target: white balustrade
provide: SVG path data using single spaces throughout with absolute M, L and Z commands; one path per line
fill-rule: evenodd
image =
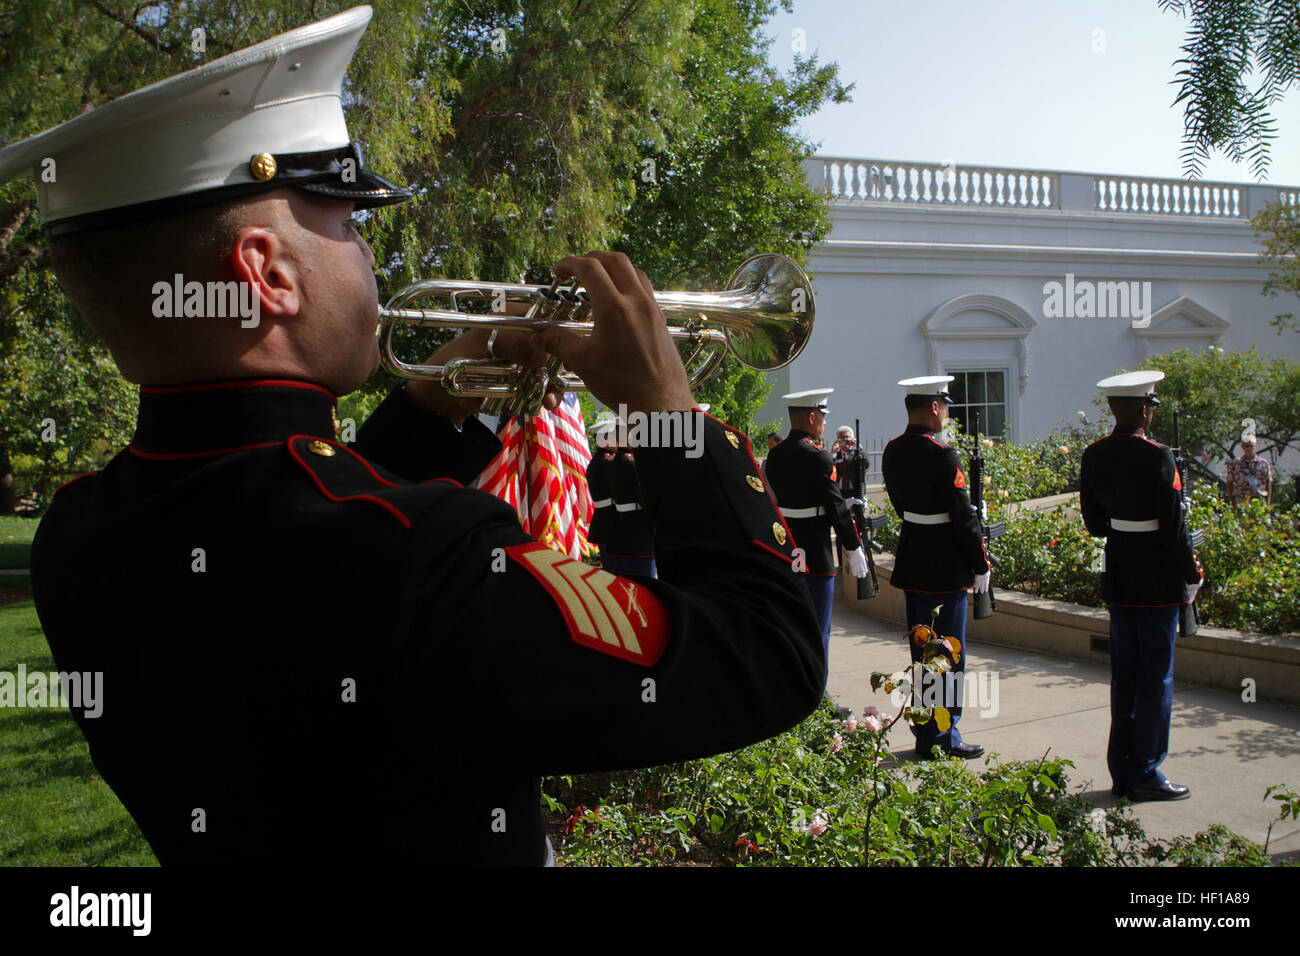
M 1236 218 L 1246 216 L 1243 200 L 1244 185 L 1194 181 L 1099 175 L 1093 177 L 1095 189 L 1095 207 L 1098 211 Z
M 828 192 L 835 201 L 1017 209 L 1055 209 L 1148 215 L 1247 219 L 1261 196 L 1248 200 L 1248 190 L 1265 189 L 1283 203 L 1300 206 L 1300 189 L 1103 174 L 1063 173 L 1052 171 L 816 156 L 805 162 L 811 184 Z M 1063 179 L 1070 188 L 1063 190 Z
M 822 185 L 834 199 L 971 206 L 1039 208 L 1059 208 L 1057 174 L 1051 172 L 929 163 L 912 163 L 825 157 L 815 157 L 823 163 Z

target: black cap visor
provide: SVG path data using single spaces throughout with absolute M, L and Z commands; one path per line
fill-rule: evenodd
M 220 187 L 143 203 L 103 210 L 58 220 L 44 225 L 42 230 L 51 237 L 112 226 L 119 226 L 195 208 L 227 202 L 279 188 L 293 187 L 332 198 L 353 201 L 357 209 L 367 209 L 403 202 L 412 197 L 411 191 L 365 170 L 360 143 L 353 142 L 342 148 L 306 153 L 274 155 L 276 171 L 269 179 Z

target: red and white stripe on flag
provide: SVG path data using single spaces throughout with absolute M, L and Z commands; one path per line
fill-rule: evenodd
M 478 487 L 493 494 L 515 507 L 523 529 L 555 551 L 577 559 L 590 551 L 586 533 L 594 510 L 584 472 L 591 457 L 576 396 L 567 392 L 555 413 L 542 409 L 534 416 L 525 416 L 521 427 L 518 417 L 511 419 L 501 431 L 502 450 L 484 470 L 477 483 Z M 528 475 L 522 474 L 526 460 Z
M 520 470 L 522 462 L 524 432 L 519 423 L 519 419 L 516 415 L 508 421 L 498 436 L 502 444 L 501 450 L 482 472 L 476 483 L 477 487 L 501 499 L 516 509 L 522 529 L 529 532 L 528 515 L 524 512 Z

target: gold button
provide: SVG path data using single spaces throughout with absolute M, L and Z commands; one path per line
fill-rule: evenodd
M 747 474 L 746 479 L 751 488 L 759 492 L 763 492 L 765 489 L 763 482 L 756 476 Z
M 273 178 L 277 172 L 277 163 L 273 156 L 268 153 L 259 153 L 251 158 L 249 165 L 251 174 L 256 180 L 265 182 Z
M 779 544 L 783 546 L 786 544 L 787 536 L 784 526 L 778 522 L 774 522 L 772 526 L 772 531 L 775 539 Z
M 727 431 L 726 436 L 727 440 L 729 441 L 733 448 L 739 449 L 739 440 L 736 434 L 733 432 Z
M 315 440 L 308 444 L 308 450 L 317 455 L 324 457 L 333 457 L 336 453 L 335 449 L 329 444 L 323 441 Z

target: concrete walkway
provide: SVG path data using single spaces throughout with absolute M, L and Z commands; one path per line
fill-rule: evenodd
M 1134 804 L 1134 810 L 1149 835 L 1162 838 L 1194 834 L 1216 822 L 1262 844 L 1270 821 L 1277 816 L 1277 802 L 1262 800 L 1266 787 L 1278 783 L 1300 790 L 1300 708 L 1263 702 L 1247 703 L 1231 693 L 1176 682 L 1169 756 L 1160 769 L 1174 782 L 1189 786 L 1193 795 L 1184 801 Z M 982 714 L 968 693 L 960 726 L 963 738 L 1006 760 L 1039 759 L 1050 746 L 1053 755 L 1073 760 L 1072 785 L 1083 784 L 1092 801 L 1103 808 L 1114 805 L 1105 758 L 1109 724 L 1109 673 L 1107 667 L 977 642 L 968 648 L 966 670 L 997 675 L 997 713 Z M 838 597 L 832 620 L 829 693 L 858 713 L 869 703 L 892 713 L 887 694 L 871 692 L 869 680 L 872 671 L 895 672 L 909 663 L 902 627 L 858 612 Z M 1300 857 L 1300 827 L 1292 820 L 1275 825 L 1269 851 L 1274 856 Z M 911 732 L 901 721 L 890 733 L 891 750 L 910 758 L 913 747 Z

